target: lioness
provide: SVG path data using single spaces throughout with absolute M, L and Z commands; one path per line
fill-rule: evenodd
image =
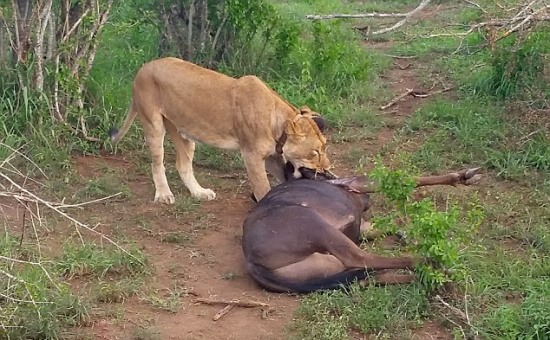
M 307 106 L 299 110 L 287 102 L 255 76 L 246 76 L 236 79 L 176 58 L 162 58 L 144 64 L 138 72 L 134 80 L 132 100 L 126 118 L 120 131 L 110 129 L 111 142 L 116 143 L 122 138 L 137 115 L 142 123 L 152 159 L 152 175 L 156 190 L 154 201 L 169 204 L 174 203 L 174 197 L 167 182 L 163 161 L 164 153 L 163 144 L 166 130 L 170 136 L 176 148 L 176 166 L 181 178 L 193 197 L 209 200 L 215 199 L 215 192 L 200 185 L 193 174 L 192 163 L 196 141 L 227 149 L 240 149 L 255 198 L 259 201 L 270 189 L 266 169 L 280 182 L 285 181 L 284 170 L 285 161 L 289 161 L 298 169 L 302 167 L 322 171 L 328 170 L 330 162 L 326 154 L 326 139 L 312 118 L 314 114 Z

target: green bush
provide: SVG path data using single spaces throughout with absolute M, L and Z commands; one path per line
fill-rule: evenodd
M 546 97 L 550 95 L 547 75 L 545 78 L 545 70 L 548 66 L 547 55 L 550 51 L 550 28 L 538 28 L 524 34 L 512 35 L 496 45 L 489 55 L 488 60 L 489 69 L 485 72 L 485 77 L 480 79 L 476 85 L 477 92 L 490 95 L 503 100 L 521 99 L 533 95 Z
M 459 280 L 466 276 L 460 251 L 465 249 L 483 220 L 483 213 L 479 206 L 473 205 L 464 210 L 455 204 L 450 203 L 445 211 L 440 211 L 431 198 L 425 198 L 419 201 L 412 200 L 412 194 L 416 185 L 414 179 L 403 170 L 391 171 L 377 161 L 370 177 L 379 182 L 379 190 L 388 198 L 395 210 L 386 215 L 373 217 L 373 226 L 385 232 L 395 232 L 397 224 L 405 231 L 410 243 L 409 248 L 417 254 L 427 260 L 416 268 L 420 281 L 427 291 L 434 291 L 445 283 Z

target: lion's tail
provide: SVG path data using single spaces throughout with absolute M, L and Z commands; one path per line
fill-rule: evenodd
M 108 133 L 110 137 L 112 143 L 115 144 L 122 139 L 127 132 L 128 132 L 129 128 L 131 125 L 137 114 L 137 112 L 135 109 L 132 101 L 127 112 L 127 116 L 120 130 L 116 128 L 112 127 L 108 130 Z

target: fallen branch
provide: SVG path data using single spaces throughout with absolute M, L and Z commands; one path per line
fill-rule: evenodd
M 471 327 L 473 327 L 472 326 L 467 315 L 462 311 L 456 307 L 453 306 L 448 303 L 442 299 L 440 295 L 436 295 L 435 298 L 436 300 L 451 311 L 452 311 L 454 315 L 460 318 L 462 322 Z
M 370 26 L 360 27 L 353 27 L 356 29 L 363 32 L 366 36 L 378 35 L 392 31 L 402 26 L 412 17 L 418 13 L 429 4 L 432 0 L 422 0 L 420 4 L 416 8 L 409 12 L 405 13 L 383 13 L 373 12 L 369 13 L 349 14 L 338 14 L 316 15 L 307 15 L 306 18 L 312 20 L 342 19 L 361 18 L 404 18 L 401 20 L 392 26 L 376 31 L 370 32 Z
M 440 90 L 435 91 L 427 93 L 426 93 L 419 91 L 414 91 L 410 94 L 414 97 L 419 98 L 424 98 L 435 95 L 440 94 L 451 90 L 455 87 L 451 86 L 450 87 L 446 87 Z
M 408 63 L 407 65 L 403 66 L 396 62 L 393 63 L 401 70 L 405 70 L 412 66 L 412 63 Z
M 386 104 L 380 107 L 380 110 L 384 110 L 394 105 L 400 101 L 404 98 L 410 95 L 416 98 L 424 98 L 435 95 L 439 94 L 452 90 L 453 88 L 451 85 L 450 87 L 446 87 L 440 90 L 429 92 L 420 91 L 412 89 L 408 89 L 403 93 L 399 95 Z
M 431 1 L 432 0 L 422 0 L 418 7 L 417 7 L 413 10 L 405 14 L 404 18 L 400 21 L 393 25 L 393 26 L 376 31 L 370 32 L 368 32 L 368 36 L 378 35 L 390 32 L 402 26 L 414 16 L 427 6 Z
M 11 188 L 15 188 L 15 190 L 8 190 L 8 187 L 4 185 L 0 182 L 0 189 L 4 188 L 8 192 L 0 191 L 0 196 L 10 197 L 20 201 L 32 202 L 43 205 L 75 224 L 76 228 L 75 228 L 81 238 L 80 232 L 80 228 L 84 229 L 96 235 L 110 243 L 129 256 L 140 263 L 143 263 L 140 259 L 136 257 L 106 235 L 83 223 L 61 210 L 65 207 L 78 206 L 80 204 L 72 205 L 66 205 L 62 203 L 60 204 L 48 201 L 31 192 L 25 188 L 3 172 L 4 168 L 0 168 L 0 181 L 2 179 L 8 183 Z M 11 159 L 14 158 L 10 156 L 7 158 Z M 13 151 L 13 153 L 17 153 L 17 151 Z
M 232 300 L 216 299 L 202 298 L 198 298 L 193 302 L 196 304 L 201 304 L 199 303 L 211 305 L 217 304 L 232 305 L 240 307 L 249 308 L 259 307 L 266 308 L 270 307 L 268 304 L 256 301 L 234 299 Z
M 234 304 L 230 304 L 226 306 L 217 313 L 215 315 L 213 318 L 213 321 L 216 321 L 223 317 L 225 315 L 229 313 L 235 306 Z
M 339 19 L 362 18 L 384 18 L 405 17 L 408 13 L 384 13 L 370 12 L 372 13 L 352 14 L 339 14 L 317 15 L 307 15 L 305 19 L 316 20 Z
M 401 100 L 412 93 L 415 90 L 413 89 L 406 89 L 406 92 L 403 93 L 399 95 L 393 99 L 388 103 L 380 107 L 380 110 L 384 110 L 394 105 Z

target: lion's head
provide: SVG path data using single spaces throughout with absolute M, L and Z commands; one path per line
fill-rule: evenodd
M 326 138 L 321 132 L 320 127 L 324 127 L 324 122 L 320 116 L 312 111 L 307 107 L 302 107 L 299 114 L 293 119 L 286 120 L 285 131 L 287 138 L 283 148 L 283 153 L 287 161 L 292 163 L 296 169 L 302 168 L 306 168 L 321 172 L 327 171 L 330 167 L 330 162 L 326 154 L 327 142 Z M 321 126 L 318 121 L 322 122 Z

